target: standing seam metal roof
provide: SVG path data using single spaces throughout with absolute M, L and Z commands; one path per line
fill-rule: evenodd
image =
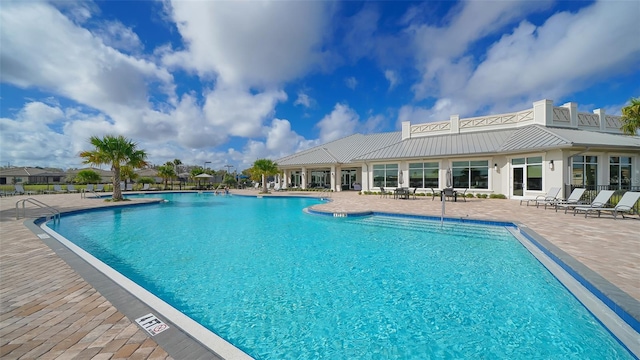
M 365 135 L 355 134 L 281 159 L 276 162 L 281 166 L 346 163 L 357 161 L 377 160 L 483 154 L 504 152 L 525 151 L 577 146 L 595 146 L 637 148 L 640 152 L 640 137 L 564 128 L 545 127 L 540 125 L 531 125 L 521 128 L 516 128 L 421 137 L 402 140 L 400 132 Z

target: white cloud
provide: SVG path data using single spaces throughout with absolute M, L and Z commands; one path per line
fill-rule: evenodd
M 640 60 L 640 43 L 635 32 L 629 30 L 637 27 L 637 3 L 622 1 L 600 1 L 574 12 L 557 12 L 538 27 L 521 18 L 548 7 L 549 2 L 464 2 L 450 11 L 444 26 L 436 27 L 416 23 L 416 15 L 412 15 L 408 31 L 413 34 L 416 52 L 416 66 L 422 77 L 412 87 L 416 99 L 432 98 L 437 100 L 434 107 L 427 110 L 409 105 L 399 112 L 404 118 L 418 114 L 430 121 L 438 121 L 452 114 L 471 115 L 478 111 L 503 112 L 529 108 L 534 101 L 546 98 L 562 101 L 566 96 L 613 75 L 638 70 L 636 65 Z M 469 55 L 480 41 L 506 27 L 508 31 L 485 51 L 473 56 Z
M 298 96 L 295 102 L 294 103 L 295 106 L 300 105 L 305 106 L 303 107 L 309 108 L 312 104 L 314 100 L 311 98 L 306 94 L 302 92 L 298 92 Z
M 14 165 L 31 166 L 53 166 L 57 167 L 76 166 L 81 165 L 81 160 L 77 157 L 82 141 L 86 141 L 86 138 L 82 139 L 68 136 L 65 124 L 68 117 L 72 117 L 77 114 L 71 110 L 67 113 L 59 107 L 51 106 L 41 102 L 29 102 L 17 113 L 14 119 L 6 118 L 0 118 L 0 142 L 2 146 L 2 159 L 3 163 L 9 162 Z M 83 121 L 91 121 L 87 119 L 79 119 Z
M 133 53 L 138 52 L 144 48 L 138 36 L 132 29 L 125 26 L 121 23 L 117 21 L 110 21 L 102 23 L 99 29 L 95 32 L 97 36 L 101 38 L 105 45 L 121 50 Z
M 389 90 L 392 90 L 399 82 L 399 78 L 396 72 L 388 69 L 384 71 L 385 78 L 389 81 Z
M 357 126 L 358 126 L 359 116 L 356 112 L 347 105 L 338 103 L 330 114 L 327 115 L 319 122 L 315 125 L 320 129 L 320 136 L 319 138 L 321 143 L 325 143 L 331 141 L 353 134 Z
M 620 74 L 637 67 L 640 56 L 639 32 L 628 31 L 634 28 L 638 29 L 637 20 L 637 12 L 640 8 L 636 2 L 613 2 L 607 1 L 596 3 L 576 13 L 558 13 L 551 17 L 541 27 L 536 27 L 527 22 L 523 22 L 510 34 L 504 36 L 488 50 L 486 58 L 478 67 L 469 81 L 466 95 L 470 98 L 476 98 L 481 88 L 483 101 L 497 100 L 506 93 L 515 96 L 540 95 L 545 94 L 547 98 L 560 98 L 582 87 L 586 84 L 590 85 L 599 81 L 605 76 Z
M 358 83 L 357 79 L 356 78 L 352 76 L 352 77 L 345 78 L 345 80 L 344 80 L 347 87 L 353 90 L 357 87 Z
M 210 124 L 215 126 L 232 136 L 251 137 L 259 136 L 261 134 L 262 124 L 265 120 L 273 115 L 274 109 L 277 103 L 287 99 L 287 94 L 280 90 L 270 90 L 254 94 L 234 88 L 217 88 L 207 95 L 205 104 L 203 108 L 204 113 Z
M 3 4 L 3 10 L 0 14 L 0 27 L 3 50 L 0 54 L 0 63 L 4 81 L 22 88 L 37 88 L 54 93 L 111 114 L 116 113 L 124 107 L 147 108 L 147 82 L 172 83 L 173 79 L 169 73 L 152 63 L 125 55 L 104 44 L 87 30 L 77 26 L 57 10 L 48 4 L 33 2 L 11 3 Z
M 270 1 L 253 2 L 187 1 L 172 1 L 170 8 L 170 15 L 175 22 L 187 46 L 184 52 L 168 55 L 164 59 L 165 64 L 196 70 L 200 74 L 217 74 L 219 80 L 227 86 L 255 87 L 274 86 L 302 75 L 308 71 L 323 66 L 325 58 L 322 47 L 333 5 L 329 2 L 315 1 L 296 2 Z

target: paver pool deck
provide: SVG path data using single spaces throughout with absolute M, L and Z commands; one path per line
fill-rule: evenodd
M 169 353 L 162 348 L 142 329 L 117 309 L 25 225 L 24 219 L 16 220 L 15 207 L 17 202 L 27 196 L 0 197 L 0 358 L 8 359 L 172 359 Z M 446 217 L 506 221 L 523 224 L 636 300 L 640 300 L 640 219 L 636 214 L 630 218 L 614 220 L 610 215 L 584 217 L 531 206 L 519 205 L 519 201 L 495 199 L 468 199 L 467 202 L 446 202 Z M 339 192 L 331 194 L 332 201 L 314 206 L 317 210 L 329 212 L 363 212 L 367 211 L 440 216 L 442 207 L 441 202 L 430 197 L 419 197 L 414 200 L 399 200 L 371 195 L 359 195 L 355 192 Z M 75 210 L 115 205 L 97 199 L 83 198 L 78 194 L 51 194 L 30 196 L 63 212 Z M 278 192 L 272 196 L 295 195 L 320 196 L 310 192 Z M 28 206 L 27 217 L 43 216 L 43 212 Z M 256 190 L 242 190 L 235 193 L 257 196 Z M 135 204 L 148 200 L 133 200 L 125 204 Z

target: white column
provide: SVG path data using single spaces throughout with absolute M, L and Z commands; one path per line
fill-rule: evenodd
M 410 129 L 410 125 L 411 127 L 410 121 L 403 121 L 402 124 L 402 140 L 406 140 L 405 139 L 411 138 Z
M 333 165 L 331 166 L 330 175 L 330 189 L 334 190 L 332 191 L 337 191 L 336 186 L 337 181 L 336 180 L 336 169 L 335 165 Z
M 450 118 L 450 133 L 454 134 L 458 134 L 460 132 L 459 127 L 460 116 L 458 115 L 451 115 Z
M 283 184 L 281 185 L 282 189 L 284 189 L 288 188 L 289 180 L 290 178 L 289 173 L 290 171 L 285 169 L 284 171 L 283 169 L 284 176 L 283 180 Z
M 304 166 L 301 170 L 301 187 L 302 189 L 306 189 L 307 183 L 307 170 Z
M 598 115 L 599 119 L 600 132 L 601 131 L 605 131 L 606 129 L 605 109 L 597 109 L 593 111 L 593 113 Z
M 336 166 L 335 168 L 336 184 L 336 191 L 341 191 L 342 187 L 342 183 L 341 168 L 340 166 Z
M 533 103 L 534 117 L 534 123 L 539 124 L 545 126 L 552 125 L 553 121 L 553 100 L 541 100 Z
M 578 115 L 577 107 L 577 103 L 575 102 L 568 102 L 561 106 L 569 110 L 570 118 L 570 122 L 571 126 L 577 128 L 578 126 L 577 113 Z

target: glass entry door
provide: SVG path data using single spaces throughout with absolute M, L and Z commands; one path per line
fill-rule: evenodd
M 349 190 L 353 188 L 353 185 L 356 181 L 356 170 L 342 170 L 341 173 L 341 182 L 342 190 Z
M 512 196 L 524 196 L 524 167 L 512 167 Z

